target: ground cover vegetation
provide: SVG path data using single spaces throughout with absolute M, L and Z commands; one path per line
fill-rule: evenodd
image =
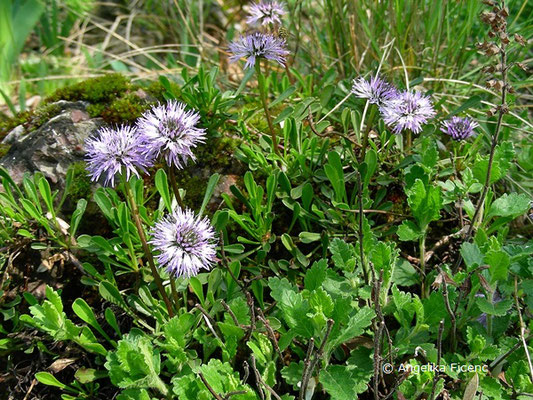
M 250 2 L 202 0 L 88 2 L 76 0 L 7 0 L 0 3 L 0 93 L 3 99 L 0 117 L 0 137 L 26 137 L 60 113 L 62 101 L 81 102 L 99 126 L 84 142 L 84 161 L 73 164 L 62 182 L 50 182 L 41 171 L 27 171 L 19 185 L 8 169 L 0 166 L 0 379 L 5 399 L 229 400 L 394 399 L 524 399 L 533 398 L 533 252 L 532 175 L 533 171 L 531 49 L 533 6 L 528 1 L 300 0 Z M 9 157 L 10 141 L 0 148 Z

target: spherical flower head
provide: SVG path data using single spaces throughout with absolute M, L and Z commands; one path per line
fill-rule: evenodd
M 147 156 L 144 151 L 145 144 L 143 136 L 139 133 L 135 127 L 121 126 L 114 129 L 106 127 L 100 128 L 96 134 L 85 141 L 87 168 L 92 181 L 97 181 L 103 176 L 105 186 L 115 187 L 115 180 L 124 174 L 128 181 L 131 175 L 135 175 L 139 178 L 138 168 L 145 172 L 145 168 L 151 166 L 150 160 Z
M 398 91 L 394 86 L 380 78 L 379 76 L 371 76 L 370 80 L 367 80 L 362 77 L 353 80 L 353 85 L 351 91 L 356 97 L 361 98 L 368 99 L 369 103 L 373 104 L 380 105 L 387 101 L 394 99 L 398 96 Z
M 242 58 L 246 58 L 247 60 L 245 68 L 249 68 L 254 67 L 257 59 L 262 58 L 278 62 L 281 66 L 285 66 L 285 56 L 290 53 L 286 49 L 284 40 L 273 35 L 260 33 L 258 32 L 240 38 L 229 45 L 229 51 L 234 54 L 230 58 L 230 62 L 235 62 Z
M 261 0 L 260 2 L 253 4 L 250 8 L 250 14 L 245 21 L 249 24 L 254 24 L 259 23 L 262 25 L 277 24 L 281 24 L 281 19 L 287 12 L 285 8 L 283 3 L 276 1 Z
M 436 115 L 431 101 L 428 97 L 417 91 L 413 92 L 405 91 L 400 93 L 394 98 L 384 102 L 380 109 L 382 117 L 386 124 L 392 128 L 395 134 L 400 134 L 403 130 L 408 129 L 415 133 L 420 133 L 424 124 Z
M 480 125 L 477 122 L 467 117 L 461 118 L 462 117 L 453 116 L 452 118 L 441 123 L 441 131 L 446 134 L 452 137 L 453 140 L 459 141 L 464 140 L 474 135 L 475 135 L 474 129 Z
M 137 126 L 148 144 L 146 151 L 149 156 L 154 159 L 162 155 L 169 166 L 174 166 L 180 169 L 186 165 L 189 159 L 196 160 L 192 150 L 200 143 L 203 143 L 205 139 L 205 130 L 197 127 L 200 117 L 198 113 L 192 110 L 186 110 L 186 105 L 182 103 L 174 101 L 170 101 L 164 105 L 159 105 L 144 113 L 138 121 Z
M 196 216 L 192 210 L 188 209 L 183 210 L 178 207 L 169 214 L 159 220 L 155 225 L 151 234 L 153 238 L 150 242 L 159 253 L 156 257 L 160 268 L 165 267 L 169 274 L 176 277 L 188 277 L 196 276 L 201 269 L 210 270 L 216 260 L 216 243 L 214 230 L 209 221 L 206 217 Z

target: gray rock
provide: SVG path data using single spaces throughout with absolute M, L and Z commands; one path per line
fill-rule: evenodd
M 67 170 L 72 163 L 83 160 L 84 156 L 84 143 L 87 138 L 98 130 L 104 123 L 101 119 L 91 119 L 86 110 L 88 103 L 79 101 L 75 102 L 59 101 L 60 112 L 39 128 L 29 133 L 23 133 L 21 127 L 17 127 L 7 135 L 3 142 L 12 146 L 4 157 L 0 159 L 0 165 L 8 170 L 15 182 L 20 183 L 25 172 L 33 172 L 40 171 L 53 183 L 60 184 L 64 182 Z

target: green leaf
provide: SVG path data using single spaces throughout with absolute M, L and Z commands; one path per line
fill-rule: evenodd
M 476 303 L 480 310 L 484 313 L 491 315 L 500 316 L 504 316 L 511 307 L 513 303 L 512 299 L 503 300 L 493 304 L 486 299 L 481 297 L 476 299 Z
M 423 181 L 417 178 L 413 185 L 408 191 L 408 203 L 418 224 L 422 231 L 425 231 L 430 222 L 440 218 L 440 210 L 442 207 L 442 201 L 440 188 L 424 185 Z
M 356 399 L 358 394 L 362 393 L 367 390 L 368 378 L 358 376 L 355 370 L 347 366 L 339 365 L 328 365 L 325 370 L 320 372 L 320 380 L 326 392 L 331 396 L 331 400 L 351 400 Z
M 117 396 L 116 400 L 153 400 L 145 389 L 128 389 L 123 391 Z
M 218 394 L 224 395 L 233 391 L 244 391 L 247 393 L 238 395 L 232 396 L 235 400 L 257 400 L 257 397 L 252 389 L 247 385 L 242 384 L 238 373 L 234 371 L 229 363 L 223 363 L 217 359 L 211 359 L 208 364 L 201 365 L 196 372 L 185 374 L 176 375 L 172 380 L 174 398 L 182 400 L 212 400 L 213 396 L 210 392 L 198 377 L 200 371 L 211 388 Z
M 202 283 L 200 281 L 197 277 L 192 277 L 188 280 L 194 292 L 199 299 L 202 306 L 205 302 L 205 298 L 204 296 Z
M 40 382 L 46 385 L 51 386 L 58 387 L 62 389 L 66 388 L 67 386 L 59 381 L 51 374 L 47 372 L 39 372 L 35 374 L 35 378 Z
M 324 171 L 326 175 L 330 181 L 333 187 L 335 194 L 335 201 L 339 203 L 342 202 L 346 202 L 346 192 L 344 178 L 344 174 L 341 159 L 338 153 L 334 151 L 328 152 L 328 163 L 324 167 Z
M 235 97 L 239 96 L 239 95 L 246 86 L 246 83 L 250 80 L 253 75 L 255 71 L 254 68 L 248 68 L 245 73 L 240 85 L 236 92 L 234 94 Z
M 268 284 L 272 291 L 271 296 L 278 302 L 278 306 L 281 310 L 285 321 L 289 327 L 293 328 L 299 335 L 309 338 L 313 335 L 314 331 L 307 314 L 310 309 L 308 302 L 303 296 L 286 278 L 281 279 L 276 277 L 277 278 L 270 278 Z
M 418 271 L 414 268 L 410 262 L 404 259 L 401 259 L 397 261 L 396 269 L 395 267 L 393 277 L 392 279 L 395 284 L 399 286 L 411 286 L 419 283 L 420 279 L 420 275 Z
M 77 204 L 76 208 L 72 215 L 71 219 L 70 230 L 70 234 L 73 238 L 74 237 L 77 231 L 77 229 L 87 206 L 87 201 L 84 199 L 80 199 Z
M 203 214 L 208 203 L 211 198 L 218 183 L 220 178 L 220 174 L 216 173 L 210 177 L 210 178 L 208 182 L 202 203 L 202 204 L 199 211 L 199 215 Z
M 332 260 L 337 267 L 344 271 L 353 271 L 356 261 L 355 252 L 355 248 L 350 244 L 338 238 L 335 238 L 330 242 L 329 249 L 332 254 Z
M 125 335 L 119 342 L 116 351 L 108 353 L 105 366 L 108 371 L 111 382 L 116 386 L 123 388 L 151 388 L 156 389 L 164 395 L 168 394 L 168 389 L 159 376 L 160 372 L 160 358 L 159 351 L 153 347 L 152 339 L 146 336 L 139 329 L 132 329 L 129 334 Z
M 47 206 L 48 210 L 53 214 L 51 215 L 55 215 L 55 213 L 53 203 L 53 199 L 49 183 L 48 182 L 44 176 L 39 176 L 38 180 L 38 184 L 39 190 L 44 201 Z
M 507 174 L 511 166 L 511 162 L 515 155 L 513 144 L 511 142 L 507 141 L 496 146 L 491 172 L 490 183 L 491 184 L 497 181 Z M 489 161 L 489 156 L 479 156 L 478 154 L 473 169 L 474 177 L 480 182 L 484 183 L 486 180 Z
M 296 91 L 296 87 L 292 86 L 289 87 L 271 103 L 269 104 L 269 108 L 271 108 L 275 106 L 277 104 L 281 102 L 290 96 Z
M 327 343 L 327 348 L 332 349 L 363 333 L 364 329 L 368 327 L 371 324 L 372 320 L 375 316 L 375 312 L 369 307 L 363 307 L 354 315 L 350 317 L 348 323 L 334 334 L 332 332 L 331 339 Z
M 510 217 L 515 218 L 527 212 L 531 206 L 531 198 L 524 194 L 511 193 L 509 194 L 506 193 L 499 198 L 494 201 L 491 205 L 488 213 L 486 218 L 497 217 Z
M 168 180 L 166 172 L 162 169 L 160 169 L 156 172 L 155 179 L 155 185 L 166 207 L 167 211 L 172 212 L 172 204 L 169 186 L 168 185 Z
M 299 237 L 302 243 L 306 244 L 321 240 L 321 233 L 305 232 L 300 232 Z
M 77 380 L 83 384 L 92 382 L 98 379 L 104 378 L 108 376 L 108 375 L 107 371 L 95 370 L 97 369 L 89 368 L 79 368 L 74 375 Z
M 426 137 L 422 143 L 422 151 L 420 155 L 422 164 L 428 171 L 433 171 L 437 164 L 438 158 L 438 152 L 435 141 L 429 137 Z
M 295 390 L 298 389 L 298 383 L 301 381 L 303 372 L 304 365 L 303 361 L 299 361 L 299 363 L 291 362 L 289 365 L 282 368 L 281 373 L 282 376 L 289 385 L 292 385 Z
M 510 263 L 510 258 L 508 254 L 502 250 L 490 250 L 485 256 L 484 261 L 490 266 L 489 270 L 491 278 L 489 283 L 494 283 L 498 281 L 507 281 L 508 274 L 508 270 Z
M 410 221 L 403 221 L 401 225 L 398 227 L 397 234 L 401 241 L 414 241 L 419 239 L 422 235 L 420 229 L 414 222 Z
M 471 108 L 477 107 L 480 103 L 482 98 L 478 95 L 474 95 L 466 100 L 463 104 L 455 109 L 445 117 L 449 118 Z
M 129 309 L 121 295 L 118 289 L 111 283 L 106 281 L 102 281 L 99 286 L 99 292 L 102 297 L 106 300 L 116 305 L 120 306 L 125 310 Z
M 99 323 L 91 307 L 83 299 L 79 298 L 73 302 L 72 307 L 73 310 L 80 319 L 87 323 L 95 329 L 107 340 L 111 342 L 112 341 L 102 328 Z
M 323 259 L 322 260 L 315 262 L 312 267 L 308 269 L 305 275 L 304 282 L 305 288 L 311 291 L 321 287 L 326 277 L 327 265 L 327 261 Z
M 469 271 L 481 265 L 483 261 L 483 255 L 477 245 L 478 244 L 466 242 L 461 245 L 460 253 Z

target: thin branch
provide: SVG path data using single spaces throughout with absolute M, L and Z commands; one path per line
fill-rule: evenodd
M 308 347 L 305 360 L 304 361 L 304 366 L 303 370 L 301 383 L 300 387 L 299 400 L 303 400 L 304 398 L 304 393 L 305 395 L 303 388 L 305 383 L 305 387 L 306 386 L 309 379 L 308 374 L 309 376 L 309 370 L 311 363 L 311 359 L 314 348 L 314 338 L 312 337 L 309 341 Z
M 217 400 L 224 400 L 224 398 L 215 392 L 215 391 L 209 384 L 201 372 L 198 373 L 198 374 L 201 380 L 206 387 L 209 391 L 215 398 Z
M 320 347 L 314 356 L 307 369 L 305 377 L 302 377 L 302 381 L 299 395 L 299 399 L 302 400 L 306 392 L 309 381 L 317 364 L 323 355 L 326 343 L 331 333 L 334 324 L 334 320 L 328 319 L 327 323 L 326 332 L 323 340 Z M 308 355 L 309 357 L 309 352 L 312 348 L 311 345 L 309 350 L 308 348 Z M 313 338 L 309 341 L 313 340 Z
M 363 227 L 363 220 L 364 216 L 363 209 L 363 201 L 362 197 L 363 187 L 362 182 L 361 175 L 359 171 L 357 171 L 358 190 L 359 212 L 358 226 L 359 244 L 359 248 L 361 263 L 362 268 L 365 281 L 368 285 L 369 281 L 368 272 L 365 262 L 365 259 L 363 242 L 364 238 Z
M 437 355 L 437 370 L 439 367 L 441 362 L 442 352 L 442 339 L 444 328 L 444 320 L 441 320 L 439 326 L 437 341 L 438 354 Z M 440 378 L 439 373 L 438 371 L 435 371 L 430 398 L 430 400 L 434 400 L 435 398 L 435 394 L 436 386 Z
M 517 293 L 518 293 L 518 278 L 519 277 L 515 276 L 514 287 L 514 295 L 515 303 L 517 310 L 519 318 L 520 326 L 520 338 L 522 342 L 528 363 L 530 374 L 531 380 L 533 383 L 533 367 L 532 362 L 527 343 L 525 339 L 526 326 L 523 319 L 519 301 Z
M 195 307 L 196 308 L 202 313 L 207 323 L 208 327 L 213 334 L 217 339 L 221 340 L 219 335 L 215 332 L 216 322 L 200 304 L 196 304 Z
M 273 388 L 266 383 L 262 378 L 261 375 L 256 366 L 255 358 L 252 354 L 251 358 L 252 366 L 252 370 L 253 368 L 257 381 L 258 385 L 260 384 L 264 386 L 277 400 L 282 400 L 280 396 L 275 392 Z
M 442 292 L 444 299 L 446 309 L 450 317 L 451 321 L 451 330 L 450 334 L 451 350 L 452 353 L 455 352 L 456 346 L 456 316 L 455 312 L 451 307 L 447 288 L 447 284 L 445 276 L 441 268 L 438 266 L 439 275 L 444 276 L 442 280 Z
M 226 311 L 231 317 L 235 325 L 239 327 L 246 327 L 242 325 L 241 325 L 238 320 L 236 316 L 227 303 L 223 300 L 221 300 L 221 303 L 224 308 Z
M 281 362 L 283 362 L 283 355 L 278 343 L 278 341 L 275 335 L 275 333 L 266 317 L 265 316 L 262 311 L 261 308 L 257 307 L 256 310 L 259 315 L 258 318 L 264 325 L 269 337 L 273 344 L 275 349 L 278 354 L 280 358 Z

